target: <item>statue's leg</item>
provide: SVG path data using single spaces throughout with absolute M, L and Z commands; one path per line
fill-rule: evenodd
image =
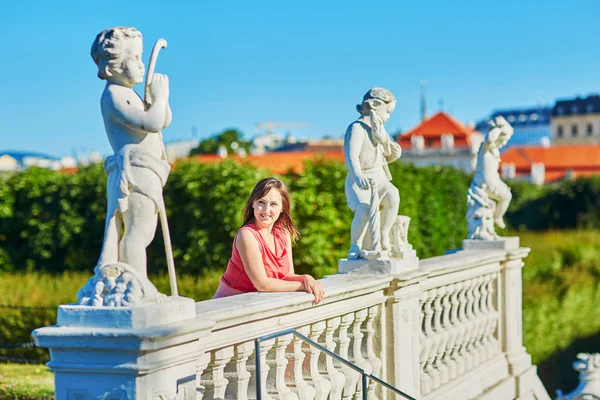
M 129 195 L 129 206 L 127 211 L 123 213 L 124 233 L 120 245 L 119 260 L 135 268 L 140 274 L 147 275 L 147 264 L 146 249 L 153 239 L 156 231 L 158 217 L 155 203 L 148 197 L 138 192 L 134 192 Z
M 101 266 L 117 263 L 119 259 L 119 247 L 120 235 L 122 220 L 120 213 L 118 211 L 111 215 L 107 214 L 105 225 L 104 241 L 99 259 L 94 271 L 96 274 Z
M 398 189 L 390 183 L 385 185 L 383 193 L 380 193 L 381 199 L 381 217 L 380 221 L 381 233 L 381 245 L 383 250 L 388 250 L 391 248 L 390 239 L 390 233 L 398 215 L 400 201 L 400 197 Z
M 512 199 L 512 194 L 510 189 L 504 182 L 500 182 L 495 188 L 494 194 L 490 197 L 497 201 L 496 207 L 494 213 L 494 219 L 496 223 L 500 228 L 505 229 L 505 224 L 503 218 L 507 210 Z
M 351 247 L 348 254 L 348 258 L 357 258 L 362 250 L 363 240 L 365 236 L 367 224 L 368 224 L 369 206 L 368 204 L 361 203 L 354 209 L 354 216 L 351 227 Z

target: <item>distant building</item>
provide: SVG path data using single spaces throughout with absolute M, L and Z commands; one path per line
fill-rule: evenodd
M 12 172 L 26 169 L 33 166 L 49 169 L 57 170 L 61 168 L 61 164 L 59 159 L 55 157 L 39 153 L 32 152 L 10 151 L 0 151 L 0 171 L 5 172 Z
M 424 120 L 416 127 L 400 135 L 397 139 L 404 151 L 399 161 L 410 162 L 418 166 L 439 165 L 449 165 L 469 173 L 474 171 L 478 149 L 483 140 L 483 134 L 459 122 L 444 112 L 440 112 Z
M 320 139 L 303 141 L 293 142 L 288 142 L 273 150 L 276 152 L 295 152 L 297 151 L 319 153 L 330 152 L 338 152 L 343 151 L 344 142 L 344 138 L 334 139 L 328 138 L 330 139 Z
M 197 139 L 191 139 L 189 140 L 178 140 L 170 142 L 165 144 L 165 150 L 168 162 L 172 162 L 178 159 L 185 158 L 189 156 L 191 150 L 199 146 L 200 141 Z
M 505 178 L 510 178 L 520 180 L 527 180 L 535 184 L 542 184 L 546 182 L 551 182 L 596 174 L 600 174 L 600 145 L 555 145 L 548 148 L 537 146 L 513 147 L 507 150 L 502 156 L 501 175 Z
M 276 174 L 283 174 L 289 171 L 300 173 L 304 171 L 304 162 L 321 158 L 333 161 L 343 162 L 344 158 L 343 152 L 341 149 L 337 151 L 327 152 L 300 151 L 280 152 L 270 152 L 263 155 L 256 155 L 252 154 L 245 157 L 242 157 L 236 154 L 228 156 L 226 159 L 234 161 L 244 165 L 250 165 L 261 168 L 265 168 Z M 225 159 L 215 154 L 204 154 L 202 155 L 196 155 L 189 158 L 191 160 L 195 160 L 201 163 L 205 163 L 209 164 L 222 162 Z
M 501 115 L 509 122 L 514 129 L 514 134 L 502 151 L 505 151 L 513 146 L 542 146 L 547 147 L 552 143 L 551 118 L 552 107 L 528 107 L 526 108 L 521 108 L 497 110 L 492 113 L 489 117 L 477 123 L 476 129 L 481 132 L 487 132 L 489 124 L 488 120 L 493 119 Z
M 552 110 L 551 121 L 553 140 L 557 144 L 600 144 L 600 95 L 591 95 L 585 98 L 577 97 L 573 99 L 558 100 Z

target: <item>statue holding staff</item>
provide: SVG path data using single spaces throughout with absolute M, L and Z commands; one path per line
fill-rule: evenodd
M 95 272 L 97 281 L 100 276 L 117 275 L 121 280 L 130 282 L 133 275 L 143 286 L 147 284 L 147 265 L 146 248 L 154 238 L 159 214 L 161 219 L 171 283 L 171 295 L 177 296 L 174 267 L 162 191 L 171 169 L 167 160 L 161 130 L 169 126 L 172 117 L 169 102 L 169 84 L 167 76 L 153 73 L 159 49 L 167 46 L 163 38 L 155 46 L 149 64 L 144 101 L 132 88 L 143 81 L 144 67 L 142 60 L 142 35 L 137 29 L 128 27 L 113 27 L 105 30 L 98 34 L 91 48 L 91 55 L 98 68 L 98 77 L 107 82 L 101 98 L 101 109 L 107 136 L 115 154 L 105 159 L 104 170 L 108 176 L 107 189 L 107 211 L 103 246 Z M 90 298 L 84 287 L 77 296 L 81 300 Z M 147 286 L 145 292 L 156 292 Z M 140 296 L 136 291 L 135 299 Z

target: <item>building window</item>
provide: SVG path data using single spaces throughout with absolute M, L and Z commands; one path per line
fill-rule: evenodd
M 573 124 L 575 125 L 572 125 L 571 129 L 571 133 L 572 137 L 576 137 L 578 134 L 578 129 L 577 125 Z
M 557 128 L 557 137 L 562 138 L 564 135 L 563 127 L 559 125 Z
M 579 111 L 578 106 L 572 106 L 572 114 L 577 114 Z
M 513 115 L 509 115 L 507 118 L 508 122 L 513 123 L 516 119 L 517 118 Z
M 537 121 L 539 117 L 537 113 L 534 113 L 530 115 L 530 120 L 533 121 Z
M 593 134 L 593 125 L 590 123 L 588 123 L 586 128 L 586 132 L 588 136 L 592 136 Z
M 527 116 L 524 114 L 520 114 L 518 118 L 519 120 L 519 121 L 523 122 L 527 120 Z
M 592 113 L 594 112 L 594 108 L 593 104 L 588 104 L 586 107 L 586 109 L 588 113 Z
M 559 115 L 563 115 L 564 113 L 564 108 L 562 106 L 558 106 L 560 107 L 557 107 L 557 114 Z

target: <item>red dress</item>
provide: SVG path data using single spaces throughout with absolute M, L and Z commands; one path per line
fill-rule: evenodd
M 283 229 L 273 228 L 272 232 L 274 236 L 275 248 L 275 252 L 271 251 L 267 244 L 254 223 L 251 223 L 242 227 L 238 232 L 245 230 L 251 231 L 259 244 L 259 249 L 261 254 L 267 277 L 278 279 L 283 279 L 290 274 L 290 265 L 287 249 L 288 233 Z M 237 234 L 235 239 L 234 239 L 231 258 L 228 263 L 227 269 L 220 281 L 230 288 L 240 293 L 251 292 L 257 291 L 247 274 L 236 246 Z M 222 284 L 214 297 L 225 297 L 223 296 L 217 296 L 221 291 Z

